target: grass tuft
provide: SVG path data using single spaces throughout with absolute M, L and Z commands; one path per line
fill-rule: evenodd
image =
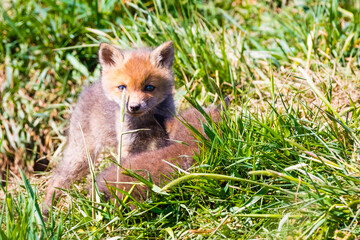
M 255 239 L 355 239 L 359 236 L 360 194 L 359 109 L 360 57 L 359 44 L 360 2 L 355 0 L 279 1 L 153 1 L 147 0 L 117 1 L 20 0 L 4 2 L 0 7 L 0 31 L 3 37 L 0 43 L 0 169 L 3 182 L 0 192 L 0 239 L 120 239 L 148 238 L 181 239 Z M 96 81 L 100 74 L 97 58 L 97 47 L 100 42 L 115 43 L 126 49 L 138 46 L 155 46 L 170 39 L 177 50 L 174 70 L 176 82 L 175 99 L 179 110 L 190 106 L 198 108 L 223 101 L 224 96 L 231 96 L 233 100 L 229 109 L 225 110 L 222 122 L 216 126 L 207 115 L 203 136 L 185 122 L 198 138 L 201 151 L 195 158 L 196 164 L 189 170 L 190 174 L 178 173 L 164 186 L 154 186 L 151 181 L 138 180 L 154 188 L 145 202 L 137 202 L 130 194 L 119 189 L 126 199 L 116 199 L 117 203 L 89 200 L 85 191 L 87 184 L 82 181 L 66 192 L 67 197 L 52 210 L 46 223 L 38 210 L 42 201 L 43 187 L 46 176 L 39 177 L 32 174 L 46 169 L 47 162 L 52 168 L 60 158 L 65 143 L 68 120 L 82 87 Z

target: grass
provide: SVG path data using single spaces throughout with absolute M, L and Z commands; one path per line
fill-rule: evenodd
M 116 3 L 112 1 L 20 1 L 5 1 L 0 8 L 0 29 L 2 36 L 0 47 L 0 122 L 1 126 L 0 163 L 3 179 L 10 177 L 1 191 L 0 239 L 120 239 L 125 238 L 208 239 L 356 239 L 360 235 L 359 218 L 360 211 L 359 94 L 359 39 L 360 1 L 343 1 L 283 1 L 129 1 Z M 83 191 L 87 184 L 83 182 L 77 183 L 51 213 L 47 222 L 43 221 L 39 209 L 44 191 L 44 182 L 49 174 L 42 172 L 40 177 L 31 173 L 45 169 L 42 165 L 49 161 L 52 168 L 61 158 L 61 152 L 66 141 L 65 134 L 69 116 L 82 87 L 98 79 L 97 47 L 99 42 L 118 43 L 125 49 L 134 46 L 154 46 L 171 39 L 177 50 L 174 68 L 176 80 L 176 102 L 181 110 L 195 100 L 201 105 L 219 103 L 223 96 L 230 95 L 233 99 L 230 109 L 225 112 L 226 118 L 216 126 L 210 122 L 204 126 L 206 138 L 201 138 L 201 153 L 195 157 L 196 163 L 189 174 L 174 174 L 174 180 L 151 194 L 146 202 L 136 202 L 131 197 L 117 205 L 100 201 L 94 206 Z M 25 168 L 27 175 L 18 170 Z M 167 189 L 167 195 L 160 194 Z

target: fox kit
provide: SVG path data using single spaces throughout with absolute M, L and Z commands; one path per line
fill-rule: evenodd
M 87 149 L 89 151 L 91 159 L 95 160 L 104 147 L 117 147 L 120 131 L 120 105 L 122 101 L 122 95 L 125 94 L 126 104 L 124 127 L 123 131 L 149 129 L 145 131 L 137 131 L 122 136 L 122 166 L 134 170 L 147 170 L 139 174 L 145 177 L 150 173 L 152 180 L 157 184 L 161 183 L 163 175 L 169 175 L 173 170 L 171 166 L 163 160 L 177 164 L 180 168 L 187 169 L 193 164 L 192 154 L 198 151 L 197 144 L 189 129 L 174 117 L 175 111 L 172 93 L 173 89 L 173 78 L 172 67 L 174 56 L 174 50 L 171 42 L 166 42 L 153 50 L 149 49 L 141 49 L 122 51 L 111 45 L 102 43 L 99 50 L 99 58 L 102 71 L 100 81 L 83 91 L 79 99 L 70 121 L 70 126 L 68 144 L 64 151 L 63 158 L 50 181 L 45 198 L 43 213 L 47 214 L 53 196 L 56 201 L 62 193 L 56 188 L 68 188 L 72 182 L 84 176 L 88 171 Z M 117 178 L 122 182 L 132 181 L 131 177 L 121 174 L 117 177 L 117 167 L 112 166 L 97 177 L 98 189 L 110 198 L 110 193 L 106 183 L 128 191 L 131 185 L 116 183 Z M 196 109 L 189 109 L 180 115 L 184 120 L 201 132 L 203 117 Z M 206 110 L 216 122 L 220 119 L 219 107 Z M 138 198 L 145 195 L 143 189 L 136 188 L 133 195 Z
M 87 149 L 90 154 L 91 160 L 95 160 L 104 147 L 117 147 L 120 131 L 120 105 L 123 92 L 125 96 L 125 117 L 123 127 L 124 131 L 140 129 L 149 129 L 128 134 L 122 136 L 122 156 L 127 157 L 143 152 L 165 147 L 170 144 L 168 132 L 165 125 L 174 118 L 175 110 L 172 93 L 173 89 L 173 76 L 172 67 L 174 56 L 174 50 L 172 42 L 166 42 L 154 49 L 147 49 L 121 50 L 109 44 L 104 43 L 100 44 L 99 53 L 99 60 L 101 68 L 101 76 L 99 81 L 90 87 L 83 90 L 70 120 L 68 143 L 63 154 L 63 158 L 51 179 L 48 186 L 44 202 L 44 211 L 46 215 L 54 194 L 55 202 L 60 196 L 62 192 L 56 188 L 68 188 L 72 183 L 85 175 L 88 171 Z

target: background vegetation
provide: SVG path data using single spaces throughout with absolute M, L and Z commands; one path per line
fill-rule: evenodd
M 235 239 L 261 238 L 274 239 L 356 239 L 360 234 L 359 221 L 360 205 L 359 168 L 359 91 L 360 1 L 354 0 L 233 1 L 147 1 L 20 0 L 16 1 L 3 1 L 0 7 L 0 125 L 0 166 L 4 177 L 13 177 L 1 189 L 0 239 L 90 239 L 155 238 L 178 239 L 226 238 Z M 118 206 L 100 201 L 94 209 L 82 189 L 82 183 L 77 184 L 51 213 L 48 222 L 44 221 L 39 209 L 42 199 L 44 182 L 49 174 L 36 178 L 32 172 L 44 170 L 50 159 L 50 167 L 60 159 L 65 140 L 68 119 L 82 86 L 92 83 L 98 79 L 97 45 L 103 41 L 118 44 L 125 49 L 135 46 L 154 46 L 171 39 L 176 47 L 176 61 L 174 67 L 176 79 L 176 98 L 179 108 L 183 108 L 184 95 L 204 105 L 219 101 L 225 95 L 231 95 L 233 100 L 226 119 L 217 126 L 211 125 L 205 129 L 208 139 L 199 144 L 203 148 L 200 155 L 195 157 L 197 163 L 191 171 L 193 178 L 171 188 L 167 195 L 153 193 L 146 202 L 124 201 Z M 26 169 L 30 182 L 23 173 L 18 179 L 20 168 Z M 219 174 L 215 175 L 198 175 L 194 173 Z

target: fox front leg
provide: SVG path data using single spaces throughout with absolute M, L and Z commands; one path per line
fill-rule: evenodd
M 89 169 L 89 165 L 88 158 L 86 150 L 87 149 L 90 155 L 91 160 L 94 162 L 97 156 L 97 144 L 91 144 L 92 141 L 87 141 L 91 143 L 86 146 L 85 145 L 82 136 L 70 136 L 69 142 L 64 152 L 64 156 L 63 158 L 49 182 L 44 201 L 43 209 L 43 213 L 48 216 L 49 209 L 52 205 L 52 200 L 54 197 L 54 202 L 55 204 L 62 194 L 62 192 L 59 188 L 64 189 L 68 189 L 74 181 L 78 180 L 83 177 L 88 173 Z

